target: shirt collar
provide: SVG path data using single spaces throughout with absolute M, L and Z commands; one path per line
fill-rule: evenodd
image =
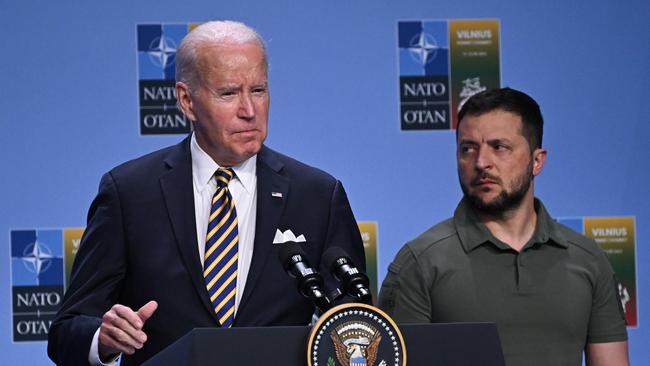
M 552 218 L 541 201 L 535 197 L 534 205 L 537 215 L 537 226 L 533 236 L 534 242 L 543 243 L 550 242 L 565 248 L 569 246 L 567 238 L 562 233 L 559 229 L 559 227 L 555 219 Z
M 214 174 L 220 166 L 200 147 L 193 132 L 191 139 L 190 145 L 192 164 L 192 171 L 194 184 L 200 193 L 209 186 L 213 179 Z M 235 179 L 239 180 L 247 193 L 254 192 L 256 181 L 256 162 L 257 154 L 253 156 L 237 166 L 232 167 L 235 173 Z
M 462 245 L 467 253 L 486 243 L 491 243 L 501 249 L 510 249 L 510 247 L 493 236 L 484 224 L 479 219 L 475 212 L 469 205 L 467 201 L 463 198 L 456 209 L 454 215 L 454 222 Z M 545 208 L 541 201 L 535 198 L 534 205 L 537 215 L 537 221 L 535 230 L 531 239 L 524 248 L 530 247 L 530 243 L 553 244 L 566 248 L 568 247 L 568 241 L 562 234 Z

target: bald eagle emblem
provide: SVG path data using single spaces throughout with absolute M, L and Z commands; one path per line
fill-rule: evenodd
M 340 366 L 374 366 L 377 358 L 378 348 L 382 338 L 380 332 L 368 323 L 359 321 L 351 321 L 340 324 L 330 334 L 335 349 L 336 357 Z

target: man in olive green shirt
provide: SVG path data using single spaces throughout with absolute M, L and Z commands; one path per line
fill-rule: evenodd
M 534 177 L 541 173 L 547 153 L 542 144 L 543 119 L 537 103 L 527 94 L 508 88 L 482 92 L 469 99 L 460 110 L 457 132 L 457 157 L 459 178 L 464 195 L 452 218 L 435 226 L 404 246 L 390 265 L 379 296 L 379 306 L 400 323 L 447 322 L 496 322 L 507 365 L 581 365 L 584 350 L 588 366 L 628 365 L 626 324 L 616 288 L 617 282 L 605 254 L 593 241 L 555 222 L 534 194 Z

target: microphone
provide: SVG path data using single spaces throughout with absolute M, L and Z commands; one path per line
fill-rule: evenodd
M 369 280 L 367 276 L 357 268 L 344 250 L 338 247 L 330 247 L 323 255 L 323 262 L 338 281 L 342 282 L 343 288 L 346 293 L 351 296 L 366 304 L 372 305 L 372 296 L 369 287 Z
M 323 289 L 324 283 L 322 276 L 311 268 L 304 252 L 298 243 L 289 242 L 281 244 L 278 257 L 285 271 L 292 277 L 297 279 L 299 293 L 313 302 L 322 313 L 326 312 L 331 306 L 330 301 L 325 294 Z

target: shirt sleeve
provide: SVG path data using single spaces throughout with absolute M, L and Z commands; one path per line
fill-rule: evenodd
M 597 275 L 594 289 L 587 341 L 589 343 L 600 343 L 622 341 L 627 340 L 626 322 L 624 312 L 619 294 L 618 283 L 613 270 L 605 253 L 601 251 L 598 256 L 597 261 Z
M 88 360 L 91 366 L 113 366 L 117 365 L 118 360 L 121 355 L 120 353 L 107 363 L 102 362 L 99 356 L 99 352 L 98 348 L 99 344 L 99 340 L 98 340 L 100 328 L 98 328 L 93 337 L 90 349 L 89 351 Z
M 398 323 L 431 323 L 431 301 L 430 292 L 427 285 L 427 281 L 417 258 L 407 244 L 399 251 L 394 260 L 388 267 L 388 273 L 382 284 L 378 300 L 378 306 L 393 318 Z

